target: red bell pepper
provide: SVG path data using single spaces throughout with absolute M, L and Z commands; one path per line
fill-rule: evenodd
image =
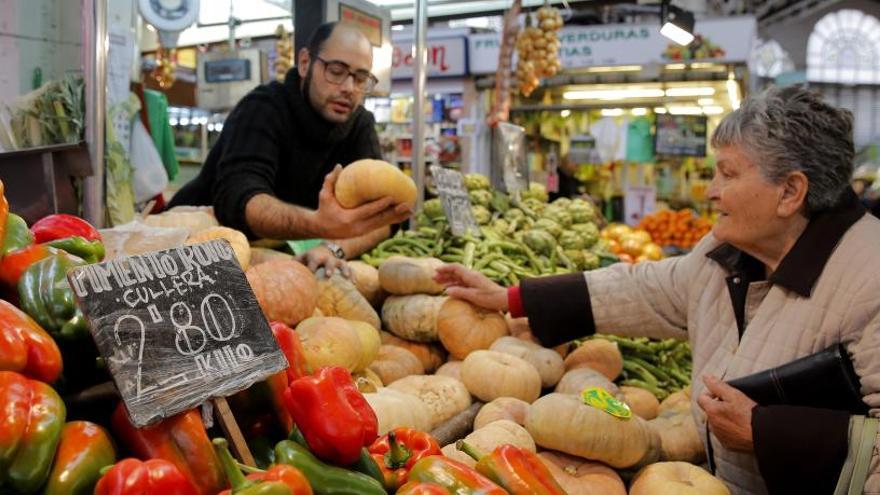
M 102 427 L 87 421 L 74 421 L 66 424 L 61 434 L 61 439 L 56 452 L 53 466 L 47 483 L 41 495 L 93 495 L 95 486 L 101 476 L 101 471 L 106 467 L 110 467 L 116 462 L 116 453 L 109 435 Z
M 131 424 L 124 406 L 121 402 L 112 415 L 111 422 L 115 435 L 132 453 L 143 459 L 162 458 L 174 464 L 193 484 L 200 495 L 214 495 L 219 491 L 226 487 L 226 480 L 198 410 L 193 409 L 166 419 L 156 424 L 141 428 L 136 428 Z
M 289 366 L 286 371 L 288 381 L 292 382 L 310 373 L 301 342 L 297 333 L 291 328 L 282 322 L 274 321 L 269 324 L 273 334 L 278 344 L 288 361 Z
M 427 433 L 412 429 L 400 427 L 393 430 L 376 440 L 368 449 L 370 453 L 382 472 L 386 489 L 393 492 L 403 485 L 408 481 L 409 471 L 422 458 L 431 455 L 443 455 L 436 439 Z
M 446 489 L 450 493 L 458 495 L 509 495 L 507 491 L 477 471 L 460 462 L 441 455 L 426 456 L 416 463 L 410 471 L 409 478 L 411 483 L 423 482 L 438 485 Z
M 475 448 L 460 439 L 455 446 L 477 460 L 476 470 L 489 478 L 504 488 L 512 495 L 565 495 L 565 492 L 541 460 L 533 452 L 508 444 L 499 446 L 490 454 L 484 455 Z
M 428 483 L 423 483 L 409 482 L 401 487 L 396 493 L 398 495 L 451 495 L 451 492 L 441 486 Z
M 5 187 L 1 179 L 0 182 L 0 244 L 5 236 L 6 222 L 9 211 L 9 207 L 8 202 L 5 196 Z
M 62 370 L 62 357 L 59 349 L 53 338 L 29 316 L 8 302 L 0 299 L 0 370 L 18 372 L 28 377 L 48 383 L 53 383 L 59 376 Z
M 130 457 L 117 463 L 104 473 L 95 487 L 94 495 L 198 495 L 197 491 L 190 480 L 172 463 L 163 459 L 153 459 L 144 462 Z
M 0 282 L 9 290 L 17 290 L 17 284 L 26 269 L 34 263 L 46 258 L 55 252 L 55 248 L 41 244 L 33 244 L 17 250 L 12 251 L 8 253 L 0 259 Z
M 31 380 L 18 373 L 7 371 L 0 371 L 0 463 L 0 493 L 34 493 L 43 486 L 48 476 L 66 417 L 66 408 L 60 397 L 48 384 L 35 380 Z
M 54 214 L 45 217 L 39 220 L 32 225 L 30 229 L 34 236 L 36 243 L 44 243 L 59 239 L 77 236 L 82 237 L 89 241 L 101 240 L 100 234 L 95 227 L 85 220 L 76 216 L 67 214 Z
M 300 378 L 291 383 L 284 397 L 288 409 L 296 424 L 303 433 L 310 449 L 315 455 L 324 460 L 335 464 L 348 466 L 359 460 L 362 447 L 369 445 L 376 439 L 378 430 L 378 421 L 374 412 L 363 396 L 358 390 L 348 370 L 341 367 L 324 367 L 317 370 L 314 375 Z
M 283 464 L 276 464 L 269 467 L 267 471 L 255 470 L 245 478 L 238 465 L 228 450 L 228 442 L 223 438 L 216 438 L 212 441 L 217 455 L 224 467 L 227 477 L 230 481 L 232 488 L 221 492 L 217 495 L 272 495 L 276 494 L 295 495 L 313 495 L 311 485 L 304 475 L 295 467 Z

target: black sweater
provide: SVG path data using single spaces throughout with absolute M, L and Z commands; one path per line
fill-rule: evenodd
M 218 141 L 211 150 L 199 175 L 180 190 L 172 199 L 169 206 L 184 205 L 213 206 L 216 217 L 221 224 L 240 230 L 253 237 L 245 218 L 245 205 L 255 194 L 268 193 L 286 202 L 317 209 L 319 194 L 324 178 L 336 164 L 346 165 L 361 158 L 380 158 L 381 154 L 372 114 L 359 105 L 347 122 L 338 125 L 327 122 L 311 107 L 300 90 L 300 79 L 295 69 L 291 69 L 283 83 L 274 82 L 256 87 L 239 102 L 227 118 Z

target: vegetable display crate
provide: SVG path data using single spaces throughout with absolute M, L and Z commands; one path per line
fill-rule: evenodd
M 15 211 L 30 224 L 45 216 L 55 213 L 78 214 L 79 202 L 74 179 L 93 175 L 93 169 L 85 143 L 80 143 L 34 148 L 0 153 L 0 179 L 6 184 L 16 186 L 7 188 L 6 193 L 11 211 Z

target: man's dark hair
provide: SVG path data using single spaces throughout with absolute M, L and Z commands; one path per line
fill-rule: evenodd
M 324 44 L 331 35 L 338 24 L 338 22 L 328 22 L 323 24 L 322 24 L 315 29 L 311 35 L 307 45 L 307 49 L 310 56 L 313 58 L 320 54 Z

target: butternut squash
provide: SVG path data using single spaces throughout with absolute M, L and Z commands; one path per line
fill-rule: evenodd
M 435 344 L 422 343 L 410 341 L 399 337 L 386 331 L 381 331 L 381 336 L 382 344 L 389 345 L 394 345 L 408 350 L 417 356 L 422 363 L 426 373 L 434 373 L 446 360 L 446 353 L 443 348 Z
M 490 347 L 490 350 L 501 352 L 519 357 L 533 365 L 538 370 L 542 380 L 542 388 L 552 387 L 558 383 L 564 372 L 563 360 L 555 351 L 543 347 L 532 342 L 509 336 L 505 336 L 495 340 Z
M 482 406 L 474 421 L 474 429 L 478 429 L 490 423 L 503 419 L 512 421 L 520 425 L 524 424 L 529 405 L 527 402 L 513 397 L 500 397 Z
M 580 458 L 554 451 L 543 451 L 537 454 L 556 480 L 568 495 L 628 495 L 625 486 L 619 475 L 612 469 L 601 463 Z
M 425 403 L 430 412 L 430 421 L 432 429 L 469 407 L 471 403 L 471 396 L 464 384 L 458 380 L 447 376 L 435 375 L 411 375 L 392 382 L 387 387 L 417 396 Z
M 655 462 L 659 457 L 659 438 L 646 421 L 635 415 L 628 419 L 621 419 L 601 410 L 584 404 L 578 396 L 558 393 L 552 393 L 540 398 L 530 405 L 526 416 L 525 427 L 538 445 L 546 449 L 556 450 L 584 458 L 603 462 L 614 468 L 625 468 Z
M 375 328 L 381 327 L 381 322 L 375 310 L 358 291 L 353 283 L 337 272 L 328 278 L 322 267 L 316 273 L 319 292 L 317 306 L 326 316 L 336 316 L 352 320 L 356 320 L 364 322 Z
M 621 353 L 616 342 L 597 338 L 585 341 L 579 346 L 567 355 L 564 362 L 566 371 L 584 367 L 588 367 L 600 372 L 610 380 L 614 380 L 621 374 L 623 367 L 623 361 Z
M 416 186 L 412 179 L 396 166 L 381 160 L 367 159 L 360 159 L 344 167 L 337 179 L 335 186 L 335 195 L 338 202 L 345 208 L 353 208 L 365 203 L 388 196 L 393 197 L 396 203 L 404 203 L 412 207 L 415 203 L 417 192 Z
M 347 262 L 351 275 L 351 281 L 368 302 L 374 307 L 381 307 L 381 305 L 387 295 L 381 288 L 378 277 L 378 270 L 372 266 L 362 261 L 357 260 Z
M 382 383 L 389 384 L 404 377 L 412 375 L 420 375 L 424 374 L 424 369 L 418 358 L 411 352 L 405 349 L 399 347 L 387 345 L 381 345 L 376 359 L 370 364 L 368 368 L 378 375 Z
M 378 421 L 378 434 L 383 435 L 394 428 L 407 427 L 422 431 L 430 431 L 430 412 L 427 406 L 416 396 L 385 387 L 380 389 L 376 392 L 362 394 L 376 414 Z
M 311 271 L 303 265 L 292 259 L 278 259 L 265 262 L 249 268 L 246 272 L 247 279 L 268 321 L 280 321 L 290 326 L 295 326 L 313 314 L 317 306 L 318 290 L 317 282 Z
M 462 363 L 461 374 L 462 380 L 470 392 L 484 402 L 488 402 L 500 397 L 514 397 L 530 403 L 539 397 L 541 390 L 541 378 L 539 373 L 532 365 L 520 358 L 507 354 L 485 350 L 479 350 L 470 354 Z
M 645 467 L 637 473 L 631 486 L 630 495 L 731 495 L 724 483 L 700 467 L 686 462 L 660 462 Z
M 379 266 L 378 273 L 381 288 L 390 294 L 397 295 L 423 294 L 434 295 L 441 294 L 444 290 L 444 286 L 434 281 L 434 275 L 437 268 L 444 265 L 444 262 L 436 258 L 427 257 L 423 258 L 415 258 L 395 255 L 390 257 Z

